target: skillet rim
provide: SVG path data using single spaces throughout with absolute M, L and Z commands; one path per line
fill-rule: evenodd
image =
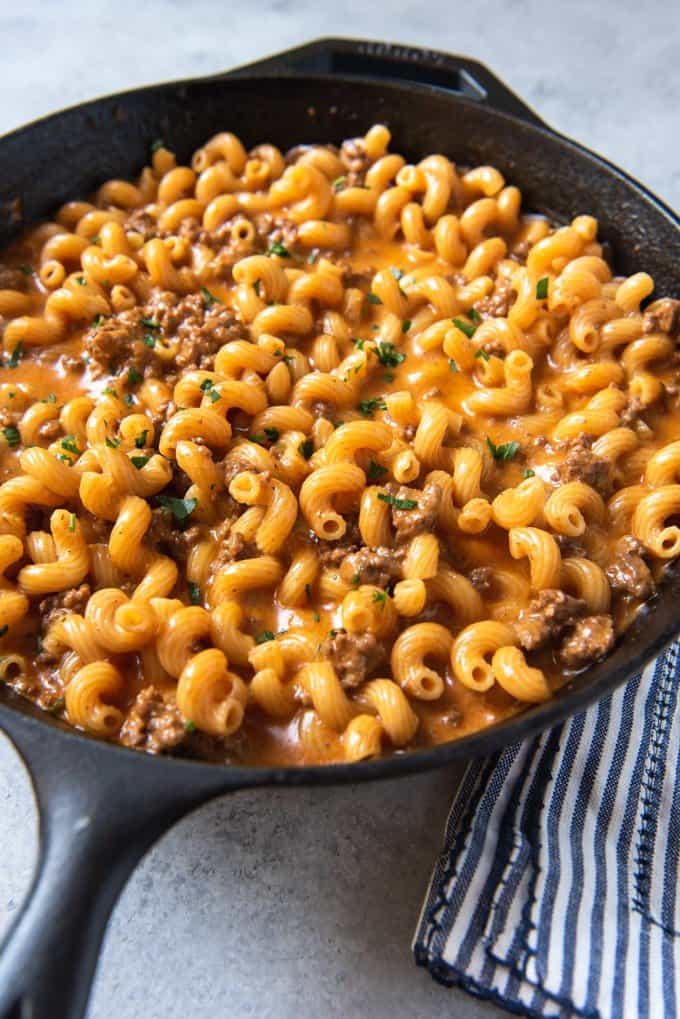
M 4 687 L 0 691 L 0 716 L 11 740 L 14 726 L 28 726 L 28 734 L 38 738 L 48 732 L 77 744 L 81 753 L 112 754 L 111 761 L 137 759 L 139 769 L 146 760 L 148 769 L 166 767 L 185 777 L 221 773 L 225 775 L 225 787 L 243 788 L 270 785 L 324 785 L 392 778 L 431 770 L 456 762 L 500 752 L 522 739 L 538 736 L 547 729 L 573 716 L 622 685 L 664 650 L 680 634 L 680 622 L 665 626 L 651 643 L 643 644 L 634 655 L 607 670 L 610 660 L 623 657 L 628 644 L 640 643 L 639 631 L 657 606 L 673 598 L 672 582 L 680 582 L 680 563 L 667 569 L 659 594 L 642 608 L 610 656 L 572 679 L 551 700 L 528 708 L 476 732 L 430 747 L 396 753 L 370 761 L 308 765 L 241 765 L 168 755 L 153 755 L 99 739 L 54 718 L 27 699 Z M 680 216 L 641 181 L 592 149 L 550 127 L 506 112 L 493 105 L 429 84 L 348 74 L 332 74 L 332 81 L 400 93 L 434 95 L 472 110 L 484 112 L 559 143 L 569 155 L 570 149 L 592 161 L 605 175 L 617 178 L 640 199 L 652 205 L 680 234 Z M 288 80 L 319 91 L 328 85 L 329 75 L 285 73 L 241 73 L 238 68 L 231 72 L 160 82 L 99 96 L 43 115 L 0 136 L 0 146 L 68 114 L 86 113 L 96 105 L 154 93 L 204 85 Z M 586 676 L 596 670 L 596 679 L 587 683 Z

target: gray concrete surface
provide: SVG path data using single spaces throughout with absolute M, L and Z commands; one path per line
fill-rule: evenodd
M 397 1019 L 448 1016 L 482 1019 L 502 1014 L 496 1009 L 436 985 L 411 962 L 410 941 L 457 777 L 452 771 L 367 787 L 237 794 L 200 810 L 169 833 L 144 861 L 123 894 L 107 936 L 88 1019 L 220 1019 L 224 1017 L 369 1017 Z M 20 5 L 1 5 L 0 132 L 35 117 L 92 96 L 153 81 L 214 72 L 323 34 L 374 37 L 464 52 L 486 62 L 552 124 L 588 144 L 642 179 L 670 203 L 680 205 L 679 73 L 680 7 L 660 0 L 648 2 L 576 0 L 568 5 L 535 0 L 374 3 L 352 0 L 191 1 L 91 0 L 26 0 Z M 0 742 L 0 928 L 4 931 L 19 908 L 35 858 L 35 814 L 26 777 L 13 751 Z

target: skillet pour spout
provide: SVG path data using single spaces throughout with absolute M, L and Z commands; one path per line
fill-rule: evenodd
M 611 244 L 618 270 L 628 275 L 645 266 L 663 293 L 680 292 L 680 224 L 673 212 L 625 173 L 552 130 L 484 66 L 468 58 L 377 42 L 325 39 L 211 78 L 163 84 L 93 101 L 44 119 L 0 139 L 0 242 L 5 242 L 25 224 L 47 217 L 59 203 L 94 190 L 107 178 L 128 177 L 144 162 L 151 140 L 163 136 L 183 159 L 214 132 L 229 129 L 251 144 L 266 138 L 285 150 L 299 143 L 336 141 L 356 135 L 370 124 L 386 120 L 400 149 L 412 157 L 440 151 L 463 163 L 492 164 L 520 187 L 530 207 L 563 222 L 584 210 L 598 217 L 603 237 Z M 576 677 L 550 701 L 455 742 L 378 761 L 307 768 L 241 768 L 168 758 L 156 758 L 89 739 L 0 688 L 0 725 L 16 745 L 31 773 L 40 813 L 40 861 L 28 900 L 5 942 L 0 961 L 0 1019 L 76 1019 L 84 1015 L 102 937 L 117 896 L 139 859 L 165 830 L 188 811 L 218 795 L 250 786 L 315 784 L 390 778 L 493 752 L 561 721 L 629 679 L 677 635 L 680 571 L 670 571 L 660 596 L 639 615 L 610 658 Z

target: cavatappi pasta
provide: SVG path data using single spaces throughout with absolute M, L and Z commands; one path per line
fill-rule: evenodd
M 568 677 L 606 655 L 680 550 L 679 303 L 654 297 L 650 276 L 616 277 L 588 214 L 561 226 L 521 211 L 521 194 L 491 166 L 462 168 L 435 154 L 413 165 L 389 150 L 390 133 L 380 125 L 340 146 L 246 147 L 231 133 L 217 134 L 184 165 L 159 141 L 135 182 L 109 180 L 90 199 L 70 201 L 7 249 L 0 272 L 3 359 L 0 382 L 0 680 L 92 734 L 151 752 L 171 751 L 255 764 L 354 761 L 459 737 L 546 698 Z

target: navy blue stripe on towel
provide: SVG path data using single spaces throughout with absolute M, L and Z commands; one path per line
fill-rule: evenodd
M 680 720 L 677 708 L 680 658 L 676 644 L 626 686 L 562 726 L 468 768 L 447 821 L 444 844 L 424 904 L 413 946 L 416 960 L 444 985 L 456 985 L 518 1014 L 549 1019 L 677 1019 L 677 985 L 680 978 L 680 896 L 677 891 L 680 850 Z

